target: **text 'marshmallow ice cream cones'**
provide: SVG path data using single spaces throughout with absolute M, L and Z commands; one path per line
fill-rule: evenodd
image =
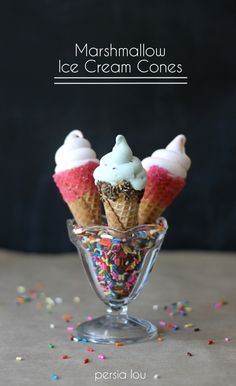
M 186 155 L 185 150 L 186 137 L 183 135 L 177 135 L 165 149 L 156 150 L 150 157 L 146 158 L 141 162 L 147 173 L 147 181 L 144 194 L 139 207 L 139 224 L 148 224 L 155 223 L 157 219 L 172 202 L 185 186 L 187 173 L 191 165 L 191 159 Z
M 95 152 L 92 148 L 88 140 L 84 138 L 82 132 L 78 130 L 74 130 L 66 136 L 64 143 L 57 151 L 55 155 L 56 166 L 53 178 L 64 200 L 70 209 L 77 223 L 86 226 L 97 224 L 101 224 L 101 210 L 100 199 L 98 191 L 94 181 L 93 174 L 94 170 L 98 167 L 99 163 Z
M 108 226 L 116 230 L 124 231 L 138 225 L 138 210 L 140 201 L 143 195 L 146 181 L 146 173 L 139 159 L 134 156 L 123 135 L 118 135 L 116 138 L 116 143 L 112 151 L 101 158 L 100 162 L 100 166 L 95 169 L 94 174 L 95 182 L 98 188 L 102 202 L 103 202 L 108 224 Z

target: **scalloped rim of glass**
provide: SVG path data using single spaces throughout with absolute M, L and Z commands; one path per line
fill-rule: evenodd
M 103 229 L 107 232 L 119 232 L 124 238 L 131 233 L 138 231 L 139 231 L 144 227 L 148 227 L 152 228 L 156 226 L 161 222 L 162 222 L 163 229 L 158 230 L 158 234 L 160 238 L 164 237 L 168 229 L 168 225 L 167 220 L 163 217 L 159 217 L 156 222 L 157 223 L 148 224 L 138 225 L 125 231 L 122 231 L 111 228 L 107 225 L 96 225 L 86 226 L 78 225 L 74 219 L 68 219 L 67 222 L 67 226 L 70 232 L 69 232 L 71 237 L 70 237 L 72 242 L 77 241 L 76 234 L 74 231 L 77 228 L 82 228 L 84 233 L 85 232 L 90 230 Z M 73 235 L 75 238 L 75 240 L 73 240 Z

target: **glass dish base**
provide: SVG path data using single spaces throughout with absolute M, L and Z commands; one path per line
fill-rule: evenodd
M 157 334 L 157 328 L 149 321 L 136 318 L 128 316 L 122 317 L 116 317 L 108 315 L 105 315 L 94 319 L 80 324 L 77 328 L 78 337 L 87 339 L 90 342 L 104 344 L 114 344 L 120 342 L 128 344 L 147 341 L 153 339 Z

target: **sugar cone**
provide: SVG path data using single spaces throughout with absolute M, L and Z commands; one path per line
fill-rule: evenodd
M 87 193 L 86 193 L 79 197 L 72 202 L 67 203 L 70 210 L 74 218 L 78 224 L 82 224 L 84 226 L 95 225 L 99 225 L 101 222 L 101 212 L 100 199 L 98 194 L 95 194 L 91 195 Z
M 147 181 L 145 189 L 144 195 L 140 203 L 138 217 L 138 221 L 140 225 L 144 224 L 148 224 L 155 223 L 157 219 L 172 202 L 181 191 L 185 185 L 185 181 L 183 178 L 174 176 L 170 174 L 167 170 L 157 166 L 152 166 L 147 173 Z
M 113 187 L 110 183 L 103 182 L 99 182 L 97 184 L 101 199 L 104 205 L 108 226 L 116 230 L 124 231 L 138 225 L 138 213 L 139 203 L 141 198 L 143 194 L 143 191 L 137 191 L 133 188 L 129 182 L 123 181 Z
M 140 207 L 138 217 L 138 221 L 140 225 L 147 224 L 154 224 L 158 218 L 159 217 L 160 217 L 163 212 L 165 208 L 162 207 L 155 203 L 152 203 L 152 201 L 147 199 L 140 205 Z
M 104 202 L 104 207 L 108 224 L 108 226 L 112 228 L 117 230 L 124 231 L 137 225 L 138 223 L 138 209 L 139 205 L 136 198 L 128 200 L 125 199 L 123 194 L 120 194 L 118 199 L 114 201 L 107 198 Z

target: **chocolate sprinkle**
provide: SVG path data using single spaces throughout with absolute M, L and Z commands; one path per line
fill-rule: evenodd
M 105 182 L 102 182 L 98 181 L 97 183 L 97 187 L 102 201 L 104 201 L 108 199 L 115 201 L 119 198 L 120 193 L 124 193 L 125 200 L 133 199 L 135 197 L 139 203 L 144 194 L 144 190 L 135 190 L 130 183 L 126 181 L 122 181 L 118 184 L 114 186 L 109 183 Z

